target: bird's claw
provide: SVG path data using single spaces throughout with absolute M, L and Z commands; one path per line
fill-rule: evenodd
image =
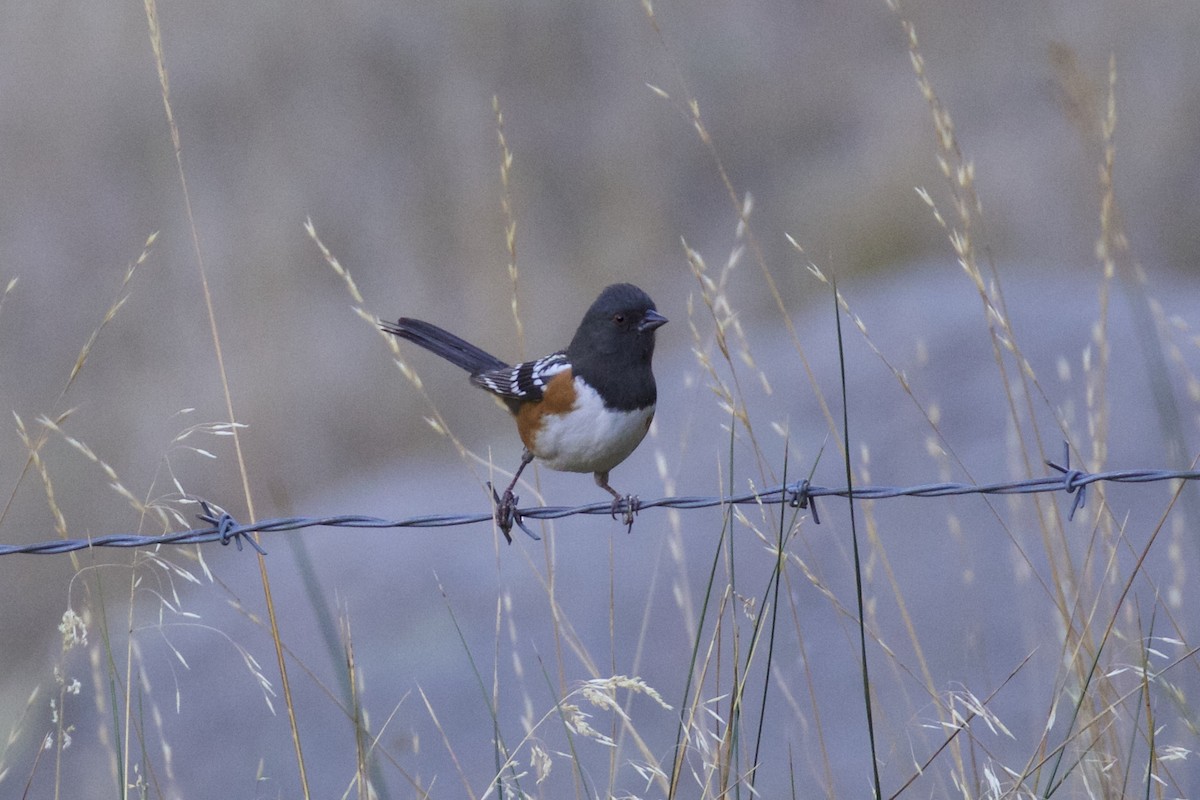
M 510 489 L 506 489 L 502 498 L 497 494 L 494 486 L 489 481 L 488 486 L 492 493 L 495 504 L 494 519 L 497 526 L 503 534 L 508 544 L 512 544 L 511 530 L 516 518 L 516 508 L 517 498 Z
M 494 516 L 496 524 L 503 534 L 508 544 L 512 544 L 511 530 L 514 524 L 534 540 L 540 540 L 539 536 L 534 533 L 525 525 L 517 507 L 518 497 L 512 492 L 511 488 L 505 490 L 502 496 L 496 493 L 494 486 L 489 481 L 488 485 L 492 492 L 496 506 Z
M 622 514 L 621 521 L 627 528 L 627 532 L 631 532 L 636 515 L 640 509 L 641 504 L 640 499 L 637 495 L 630 494 L 623 497 L 619 496 L 614 497 L 611 509 L 611 516 L 616 521 L 618 512 Z

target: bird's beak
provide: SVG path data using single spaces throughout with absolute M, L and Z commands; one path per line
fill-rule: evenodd
M 655 330 L 668 322 L 668 319 L 653 309 L 648 309 L 638 327 L 639 332 L 651 332 Z

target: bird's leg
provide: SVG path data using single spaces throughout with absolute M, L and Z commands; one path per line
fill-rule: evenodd
M 495 521 L 505 536 L 507 541 L 511 544 L 511 538 L 510 533 L 514 518 L 518 498 L 514 495 L 513 491 L 523 470 L 534 458 L 533 452 L 524 448 L 520 463 L 512 479 L 499 499 L 495 513 Z
M 608 484 L 608 472 L 598 472 L 593 475 L 597 485 L 612 495 L 614 499 L 611 510 L 612 519 L 616 520 L 618 511 L 623 512 L 622 523 L 631 531 L 635 516 L 640 506 L 640 499 L 635 494 L 621 495 Z

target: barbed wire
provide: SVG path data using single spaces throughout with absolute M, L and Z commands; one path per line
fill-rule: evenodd
M 1174 480 L 1185 481 L 1200 480 L 1200 471 L 1190 470 L 1139 469 L 1090 473 L 1071 468 L 1067 457 L 1063 465 L 1048 460 L 1046 464 L 1057 473 L 1035 478 L 985 484 L 947 482 L 903 487 L 870 486 L 832 488 L 815 485 L 805 480 L 768 489 L 727 496 L 672 496 L 649 501 L 627 498 L 616 508 L 608 501 L 576 506 L 538 506 L 514 509 L 509 519 L 497 519 L 493 513 L 439 514 L 390 519 L 361 515 L 275 518 L 242 525 L 226 512 L 216 511 L 206 501 L 199 501 L 202 511 L 197 517 L 209 527 L 155 535 L 113 534 L 81 539 L 63 539 L 23 545 L 0 545 L 0 555 L 62 553 L 97 547 L 149 547 L 220 542 L 224 545 L 234 542 L 241 551 L 244 542 L 263 555 L 267 554 L 251 534 L 292 531 L 314 527 L 381 529 L 453 527 L 495 521 L 507 535 L 514 523 L 535 540 L 540 538 L 526 526 L 525 520 L 550 520 L 573 516 L 624 513 L 629 523 L 637 512 L 657 508 L 689 510 L 720 506 L 756 504 L 767 505 L 789 504 L 793 508 L 810 509 L 814 522 L 820 524 L 815 502 L 817 498 L 830 497 L 876 500 L 900 497 L 941 497 L 972 494 L 989 495 L 1029 494 L 1064 491 L 1073 497 L 1068 519 L 1084 504 L 1087 486 L 1100 482 L 1137 484 Z

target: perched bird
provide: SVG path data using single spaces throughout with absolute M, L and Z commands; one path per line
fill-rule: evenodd
M 610 470 L 627 458 L 645 437 L 655 412 L 657 393 L 651 366 L 657 328 L 668 322 L 645 292 L 630 283 L 609 285 L 590 306 L 567 348 L 535 360 L 511 365 L 431 323 L 409 318 L 381 323 L 381 329 L 424 348 L 469 372 L 471 383 L 499 397 L 513 414 L 524 449 L 519 467 L 498 502 L 497 521 L 508 540 L 516 502 L 513 490 L 524 468 L 536 457 L 553 470 L 593 473 L 596 483 L 613 496 L 613 516 L 623 508 L 625 522 L 631 526 L 638 502 L 634 495 L 622 496 L 608 484 Z

